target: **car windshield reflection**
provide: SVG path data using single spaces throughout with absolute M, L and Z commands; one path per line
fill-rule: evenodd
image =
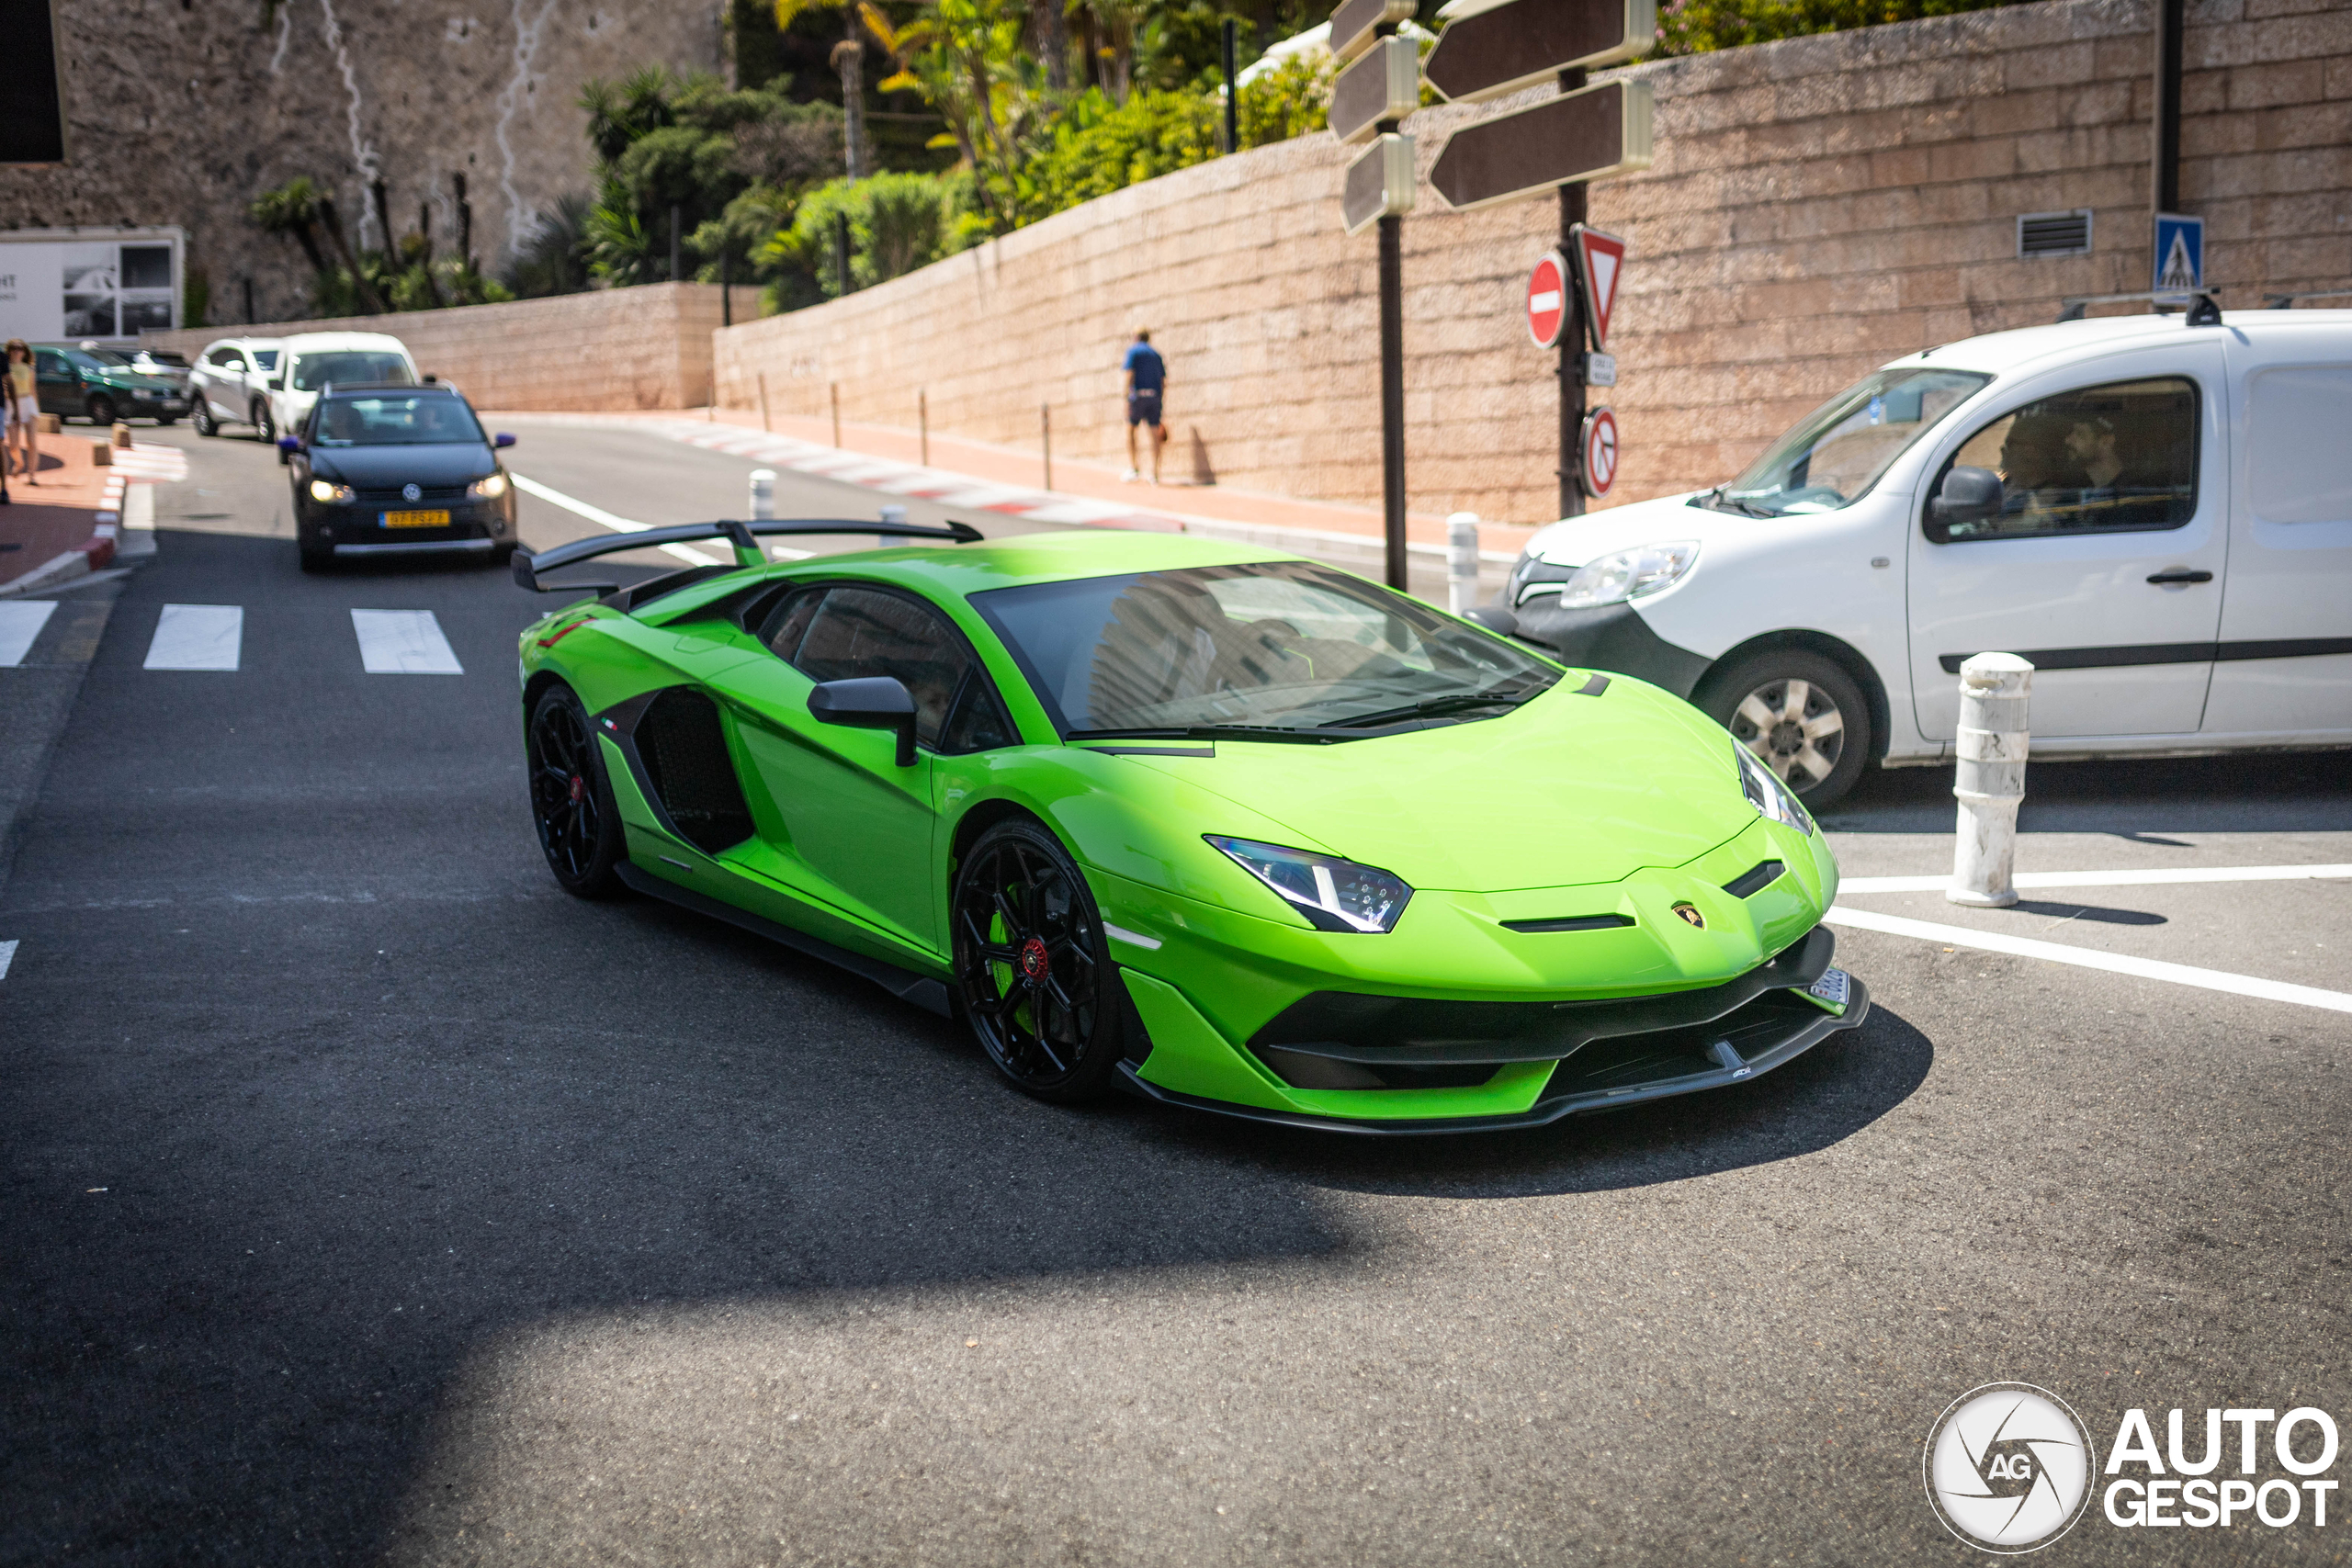
M 470 410 L 459 400 L 447 394 L 336 398 L 321 406 L 314 445 L 328 448 L 379 446 L 482 445 L 486 440 Z
M 1818 408 L 1777 442 L 1747 472 L 1702 499 L 1712 508 L 1761 517 L 1823 513 L 1842 509 L 1866 493 L 1895 458 L 1992 378 L 1966 371 L 1897 367 L 1877 371 Z

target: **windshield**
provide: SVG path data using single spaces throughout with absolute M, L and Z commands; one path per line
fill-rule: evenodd
M 101 365 L 111 367 L 131 367 L 133 363 L 129 357 L 118 352 L 105 349 L 90 349 L 76 351 L 81 357 L 96 360 Z
M 1821 513 L 1840 509 L 1865 494 L 1892 462 L 1953 408 L 1992 379 L 1988 375 L 1944 369 L 1891 368 L 1873 373 L 1800 422 L 1747 470 L 1710 498 L 1718 508 L 1765 516 Z
M 484 444 L 484 436 L 470 409 L 458 398 L 445 393 L 401 396 L 336 398 L 323 402 L 319 410 L 315 445 L 325 448 L 366 446 Z
M 1557 671 L 1498 638 L 1453 622 L 1397 594 L 1328 569 L 1306 563 L 1269 563 L 1123 575 L 997 590 L 972 595 L 972 602 L 1012 652 L 1058 728 L 1067 738 L 1233 732 L 1261 737 L 1330 739 L 1396 724 L 1450 722 L 1489 716 L 1541 693 L 1557 680 Z
M 374 351 L 344 351 L 300 355 L 293 363 L 292 384 L 297 390 L 318 390 L 331 384 L 359 385 L 412 385 L 414 381 L 402 356 L 395 353 Z

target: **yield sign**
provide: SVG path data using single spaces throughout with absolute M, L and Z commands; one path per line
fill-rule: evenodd
M 1626 249 L 1624 240 L 1578 224 L 1572 229 L 1572 246 L 1587 306 L 1593 344 L 1598 351 L 1605 349 Z
M 1558 343 L 1566 319 L 1568 277 L 1566 264 L 1557 252 L 1548 252 L 1538 260 L 1530 276 L 1525 304 L 1528 327 L 1536 347 L 1549 349 Z

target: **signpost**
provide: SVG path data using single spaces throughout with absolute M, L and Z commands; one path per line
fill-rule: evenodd
M 1419 106 L 1419 68 L 1418 48 L 1412 39 L 1394 36 L 1384 38 L 1339 73 L 1333 85 L 1329 113 L 1331 130 L 1343 143 L 1357 144 L 1374 137 L 1380 121 L 1399 119 Z
M 1620 79 L 1567 93 L 1519 111 L 1462 127 L 1451 135 L 1431 170 L 1430 185 L 1453 209 L 1470 210 L 1545 194 L 1567 184 L 1588 182 L 1649 167 L 1652 160 L 1653 95 L 1647 81 Z
M 1617 290 L 1627 246 L 1623 239 L 1578 224 L 1573 231 L 1573 246 L 1594 349 L 1605 350 Z
M 1529 279 L 1526 300 L 1527 320 L 1531 336 L 1537 347 L 1547 350 L 1557 345 L 1570 313 L 1567 265 L 1557 252 L 1547 252 L 1537 261 Z
M 2204 219 L 2158 211 L 2154 218 L 2154 277 L 2152 287 L 2160 302 L 2185 304 L 2202 288 L 2202 249 Z
M 1612 485 L 1618 464 L 1618 432 L 1612 411 L 1606 406 L 1591 411 L 1582 422 L 1579 446 L 1579 478 L 1586 493 L 1596 499 L 1605 496 Z
M 1429 84 L 1451 102 L 1478 102 L 1502 96 L 1556 76 L 1562 70 L 1602 66 L 1629 58 L 1648 46 L 1656 32 L 1656 0 L 1591 0 L 1564 4 L 1557 0 L 1455 0 L 1439 12 L 1448 24 L 1424 66 Z

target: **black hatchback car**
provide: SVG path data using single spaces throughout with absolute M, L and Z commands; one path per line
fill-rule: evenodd
M 426 385 L 332 388 L 317 400 L 301 432 L 277 443 L 288 455 L 301 565 L 319 570 L 339 558 L 469 551 L 503 563 L 515 549 L 515 497 L 495 451 L 514 444 L 514 435 L 486 436 L 469 403 L 452 388 Z

